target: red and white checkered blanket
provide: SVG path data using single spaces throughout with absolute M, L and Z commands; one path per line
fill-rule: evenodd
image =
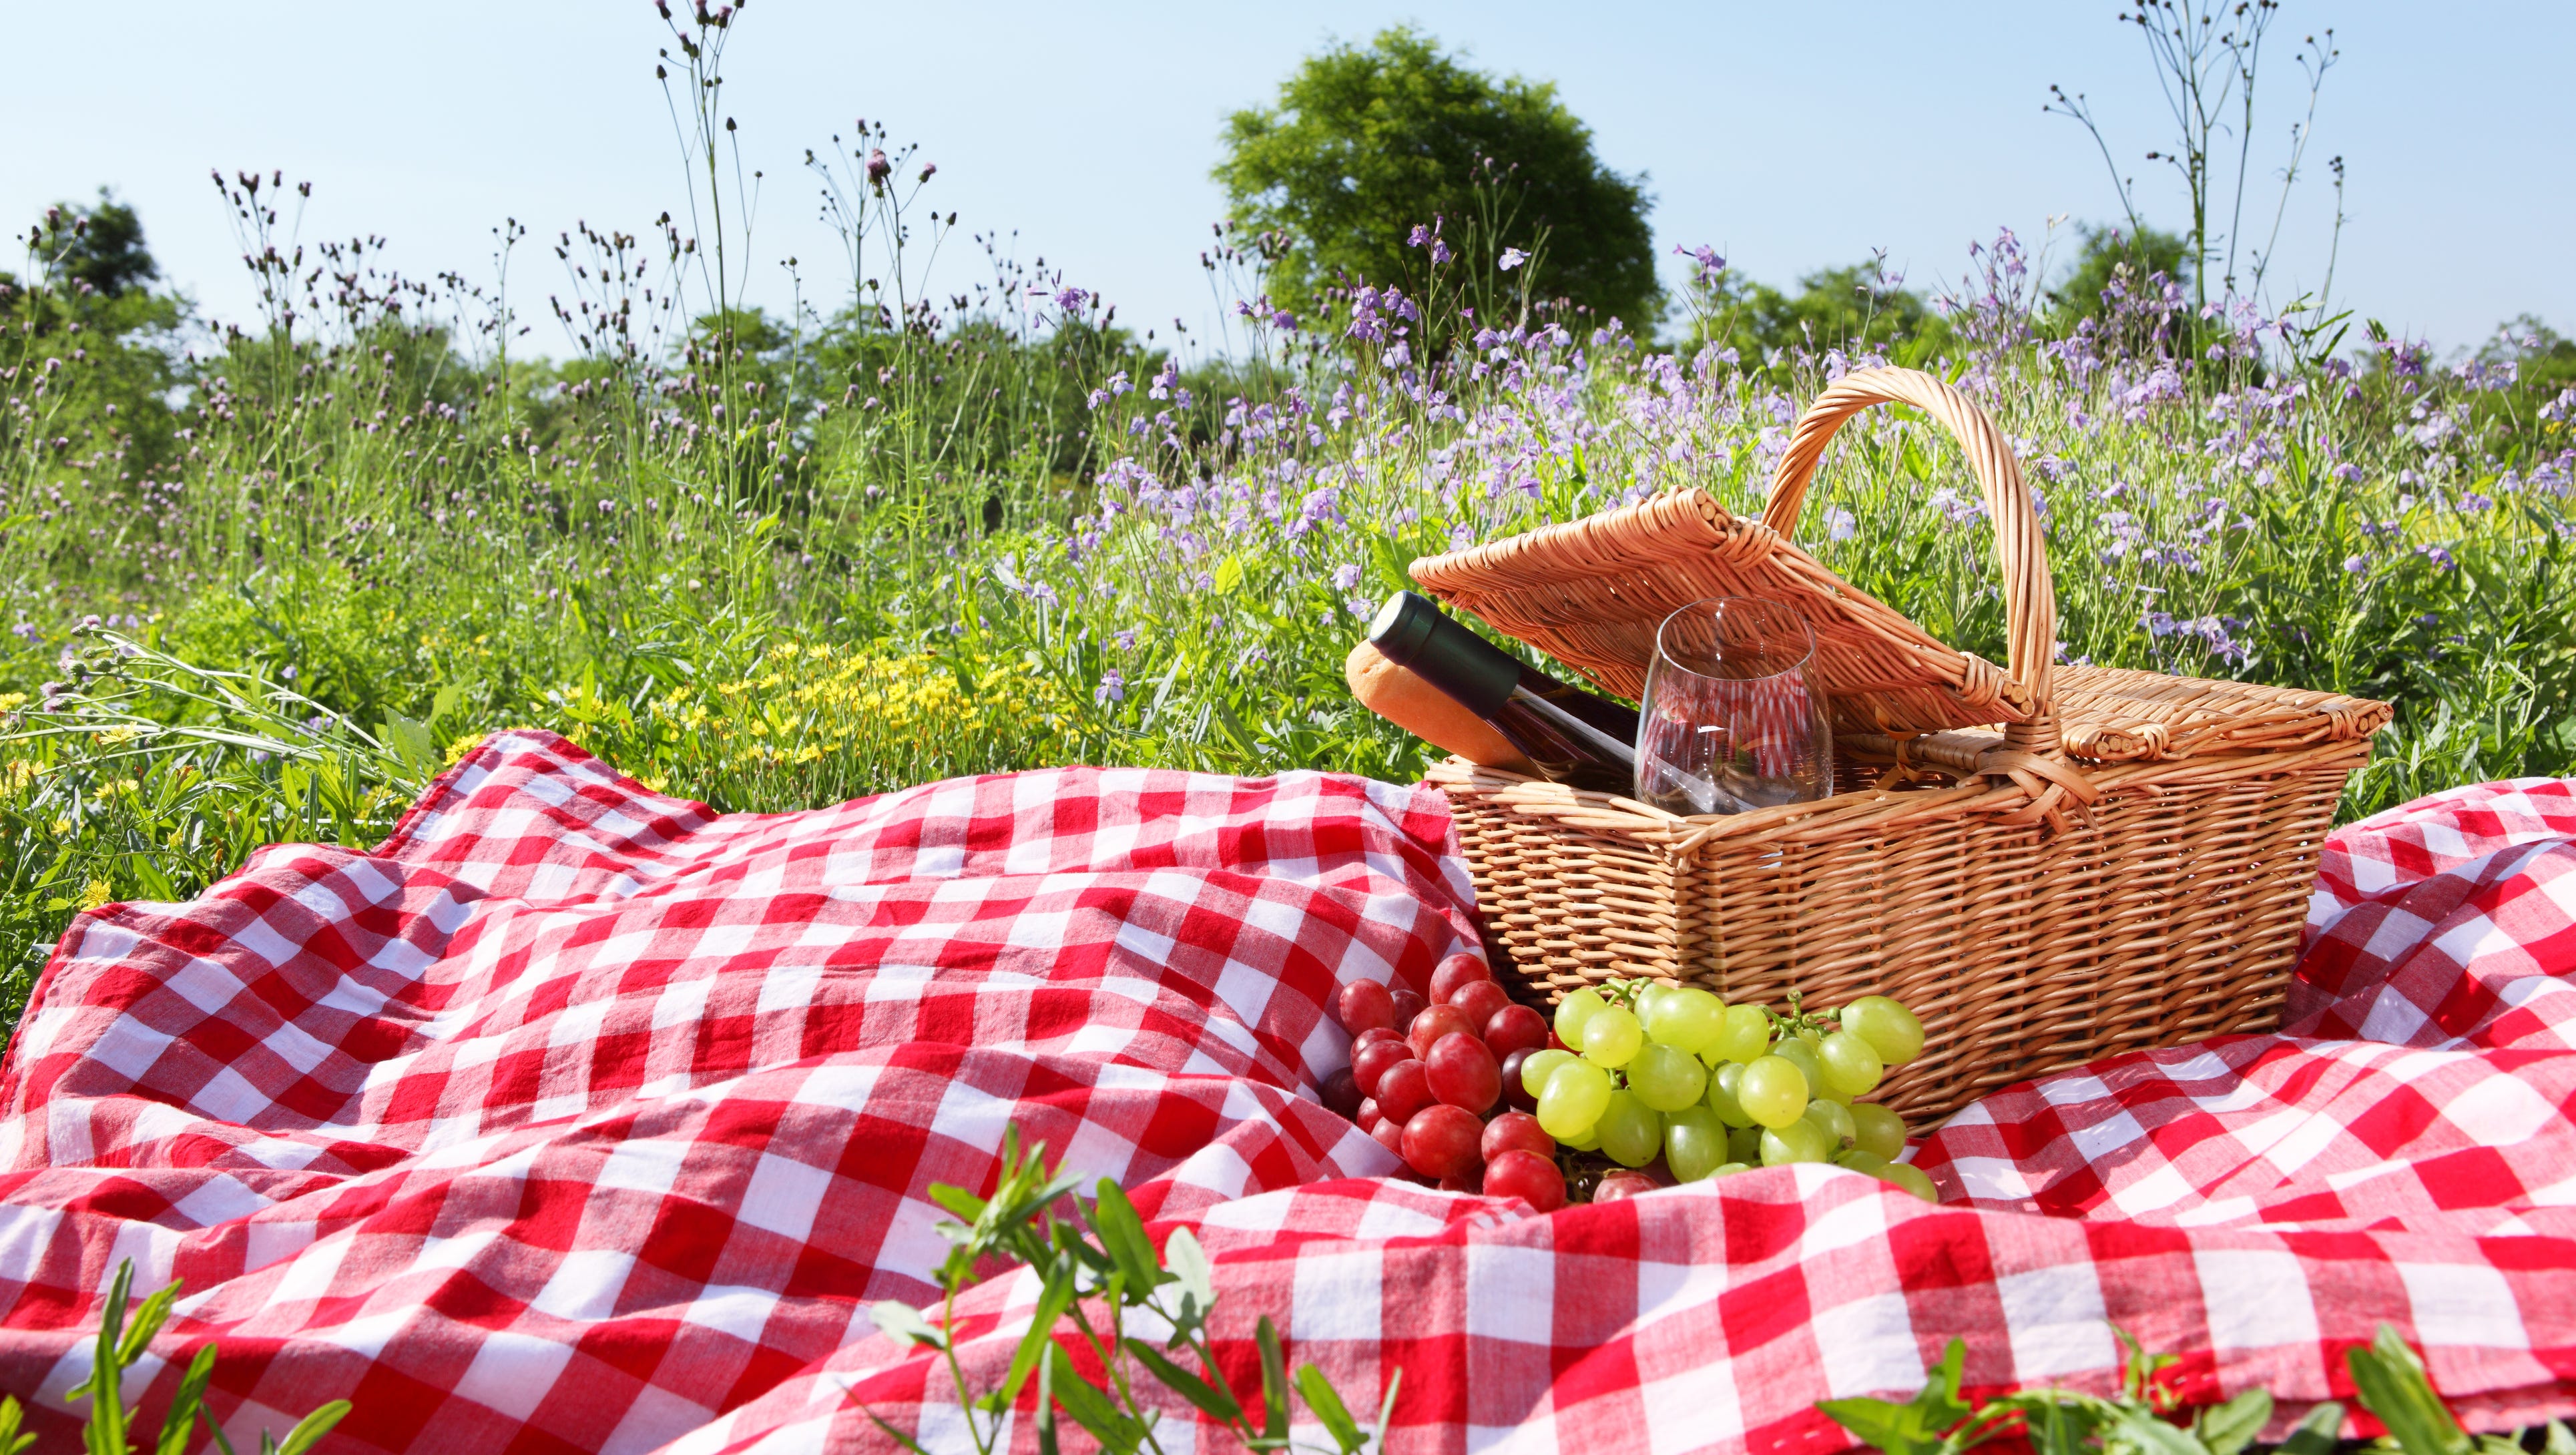
M 1556 1214 L 1387 1180 L 1393 1158 L 1315 1099 L 1346 1045 L 1318 1008 L 1342 979 L 1422 980 L 1472 933 L 1446 809 L 1437 794 L 1312 773 L 1261 781 L 1079 768 L 945 783 L 805 814 L 725 817 L 644 790 L 547 734 L 490 739 L 439 783 L 378 852 L 280 846 L 190 904 L 107 906 L 69 929 L 0 1076 L 0 1388 L 33 1398 L 52 1441 L 76 1422 L 99 1297 L 124 1258 L 145 1288 L 185 1279 L 179 1312 L 131 1380 L 152 1418 L 195 1345 L 223 1346 L 210 1402 L 237 1437 L 339 1396 L 357 1404 L 331 1442 L 349 1450 L 790 1451 L 883 1446 L 857 1399 L 941 1448 L 961 1438 L 945 1375 L 872 1329 L 869 1300 L 932 1298 L 934 1183 L 989 1184 L 1006 1126 L 1130 1190 L 1157 1234 L 1190 1225 L 1217 1260 L 1219 1350 L 1252 1382 L 1251 1326 L 1265 1312 L 1358 1403 L 1400 1366 L 1399 1450 L 1832 1450 L 1850 1443 L 1813 1400 L 1912 1390 L 1950 1336 L 1966 1337 L 1970 1383 L 2106 1385 L 2118 1355 L 2112 1324 L 2182 1356 L 2183 1391 L 2212 1399 L 2259 1381 L 2297 1403 L 2349 1392 L 2338 1353 L 2386 1319 L 2425 1349 L 2437 1386 L 2488 1427 L 2576 1408 L 2576 987 L 2576 791 L 2548 780 L 2458 790 L 2342 831 L 2328 857 L 2292 1030 L 2117 1058 L 1989 1098 L 1917 1152 L 1951 1200 L 1936 1207 L 1837 1168 L 1783 1167 Z M 1035 1296 L 1028 1276 L 1002 1272 L 967 1296 L 969 1368 L 997 1368 Z

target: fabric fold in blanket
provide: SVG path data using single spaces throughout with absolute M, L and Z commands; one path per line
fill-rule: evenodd
M 1219 1353 L 1248 1384 L 1262 1314 L 1359 1405 L 1400 1368 L 1396 1450 L 1835 1450 L 1851 1443 L 1815 1399 L 1909 1392 L 1955 1334 L 1974 1387 L 2114 1382 L 2120 1329 L 2181 1358 L 2177 1387 L 2196 1400 L 2266 1384 L 2284 1404 L 2351 1395 L 2340 1355 L 2386 1320 L 2424 1351 L 2436 1385 L 2481 1428 L 2576 1410 L 2576 986 L 2576 795 L 2550 780 L 2464 788 L 2340 831 L 2330 845 L 2285 1033 L 2126 1055 L 1988 1097 L 1915 1152 L 1949 1199 L 1936 1207 L 1839 1168 L 1783 1167 L 1553 1215 L 1392 1179 L 1393 1157 L 1316 1099 L 1348 1047 L 1321 1007 L 1354 977 L 1421 986 L 1440 956 L 1475 942 L 1470 890 L 1440 795 L 1320 773 L 1257 780 L 1081 768 L 940 783 L 805 814 L 725 816 L 647 791 L 550 734 L 493 737 L 450 770 L 378 851 L 277 846 L 192 903 L 108 905 L 69 928 L 0 1073 L 0 1388 L 30 1399 L 48 1440 L 68 1439 L 102 1294 L 122 1259 L 143 1291 L 184 1279 L 177 1315 L 129 1380 L 151 1422 L 196 1346 L 223 1347 L 209 1403 L 237 1440 L 335 1397 L 356 1402 L 331 1446 L 355 1450 L 807 1451 L 887 1448 L 860 1405 L 946 1449 L 963 1438 L 944 1368 L 875 1332 L 867 1303 L 934 1297 L 936 1183 L 989 1187 L 1006 1128 L 1128 1188 L 1158 1237 L 1191 1226 L 1217 1260 Z M 1036 1295 L 1030 1277 L 1003 1270 L 965 1297 L 967 1368 L 997 1375 Z M 1216 1446 L 1175 1399 L 1167 1445 Z

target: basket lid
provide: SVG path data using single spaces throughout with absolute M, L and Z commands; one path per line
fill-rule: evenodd
M 1577 670 L 1598 685 L 1625 698 L 1639 698 L 1658 627 L 1673 611 L 1712 595 L 1757 596 L 1784 602 L 1807 622 L 1816 639 L 1815 675 L 1835 705 L 1837 727 L 1898 734 L 2031 721 L 2038 706 L 2028 688 L 1985 659 L 1941 643 L 1911 621 L 1848 583 L 1758 520 L 1735 516 L 1702 489 L 1662 495 L 1589 518 L 1414 562 L 1410 573 L 1424 588 Z
M 1692 601 L 1723 595 L 1764 597 L 1797 610 L 1817 638 L 1814 670 L 1840 732 L 1904 737 L 1968 728 L 1996 729 L 2007 747 L 2099 761 L 2150 761 L 2312 744 L 2363 737 L 2390 720 L 2388 704 L 2331 694 L 2124 670 L 2056 667 L 2055 608 L 2044 543 L 2018 464 L 1985 411 L 1943 381 L 1911 369 L 1857 371 L 1830 385 L 1797 423 L 1777 468 L 1763 520 L 1736 516 L 1703 489 L 1676 491 L 1580 520 L 1413 562 L 1410 574 L 1428 591 L 1551 655 L 1614 694 L 1638 699 L 1661 621 Z M 1860 409 L 1889 400 L 1921 406 L 1959 439 L 1983 491 L 2003 570 L 2010 669 L 1936 640 L 1907 617 L 1843 580 L 1789 540 L 1809 480 L 1836 428 Z

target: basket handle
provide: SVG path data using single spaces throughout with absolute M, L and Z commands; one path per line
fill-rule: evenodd
M 2025 753 L 2054 754 L 2059 749 L 2051 675 L 2057 647 L 2053 584 L 2034 507 L 2017 462 L 1997 426 L 1982 408 L 1939 378 L 1915 369 L 1883 368 L 1850 372 L 1827 387 L 1801 416 L 1776 467 L 1763 522 L 1782 537 L 1792 539 L 1808 485 L 1830 439 L 1847 419 L 1869 406 L 1897 401 L 1922 409 L 1947 428 L 1965 449 L 1995 531 L 2007 615 L 2009 675 L 2027 691 L 2034 710 L 2031 723 L 2006 725 L 2006 747 Z

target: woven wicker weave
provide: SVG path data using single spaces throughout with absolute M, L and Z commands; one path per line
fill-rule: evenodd
M 1780 1004 L 1792 988 L 1826 1007 L 1865 993 L 1893 994 L 1925 1018 L 1928 1050 L 1875 1096 L 1920 1128 L 1999 1086 L 2111 1052 L 2268 1027 L 2276 1021 L 2323 835 L 2348 772 L 2364 761 L 2387 705 L 2330 694 L 2055 664 L 2055 611 L 2043 539 L 2016 461 L 1985 413 L 1937 378 L 1909 370 L 1871 370 L 1840 379 L 1801 418 L 1775 475 L 1763 522 L 1739 519 L 1696 490 L 1413 564 L 1425 588 L 1633 699 L 1639 690 L 1657 622 L 1677 607 L 1708 595 L 1765 595 L 1798 608 L 1819 640 L 1814 669 L 1833 699 L 1840 763 L 1836 796 L 1739 815 L 1692 818 L 1452 760 L 1428 775 L 1451 796 L 1490 939 L 1539 999 L 1607 979 L 1643 975 L 1700 983 L 1728 997 Z M 1996 529 L 2007 609 L 2006 667 L 1948 647 L 1829 572 L 1786 538 L 1832 433 L 1857 410 L 1888 400 L 1922 407 L 1964 444 Z

